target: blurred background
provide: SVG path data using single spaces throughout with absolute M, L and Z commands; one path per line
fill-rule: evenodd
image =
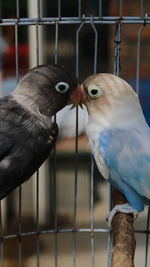
M 86 110 L 82 111 L 81 109 L 68 111 L 68 106 L 55 117 L 59 126 L 59 136 L 55 152 L 39 170 L 39 178 L 36 173 L 28 182 L 1 201 L 1 234 L 4 238 L 1 243 L 1 255 L 0 262 L 2 267 L 33 266 L 58 266 L 65 267 L 86 265 L 88 267 L 109 266 L 110 241 L 111 237 L 105 221 L 105 216 L 109 208 L 109 187 L 99 173 L 92 158 L 85 133 L 85 129 L 88 118 Z M 58 63 L 67 67 L 76 74 L 81 82 L 89 75 L 95 72 L 106 72 L 115 73 L 114 63 L 117 56 L 119 60 L 119 75 L 130 83 L 134 89 L 139 91 L 140 101 L 147 121 L 150 126 L 150 37 L 150 24 L 138 24 L 138 19 L 146 18 L 150 12 L 150 2 L 146 0 L 131 1 L 127 0 L 98 0 L 72 0 L 44 1 L 32 0 L 0 0 L 0 96 L 6 95 L 14 89 L 18 81 L 30 68 L 40 64 L 53 64 Z M 148 250 L 148 235 L 143 233 L 147 226 L 147 207 L 145 213 L 141 214 L 135 224 L 137 246 L 135 259 L 136 267 L 144 266 L 145 256 Z M 121 17 L 131 17 L 136 23 L 119 23 Z M 118 22 L 120 27 L 120 40 L 116 43 L 116 33 Z M 54 18 L 51 22 L 43 23 L 40 18 Z M 32 26 L 28 22 L 28 18 L 38 18 Z M 18 23 L 25 17 L 23 24 Z M 95 230 L 93 237 L 91 228 Z M 84 23 L 86 17 L 89 23 Z M 65 19 L 67 23 L 60 23 Z M 24 234 L 20 238 L 20 232 Z M 40 231 L 40 235 L 35 234 Z

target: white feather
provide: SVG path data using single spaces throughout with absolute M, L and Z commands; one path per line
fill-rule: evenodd
M 134 129 L 138 128 L 143 129 L 148 129 L 148 126 L 145 120 L 138 98 L 136 94 L 129 84 L 120 78 L 111 74 L 99 74 L 88 77 L 83 83 L 83 87 L 88 89 L 93 83 L 99 85 L 103 92 L 103 95 L 96 99 L 91 99 L 90 95 L 85 103 L 87 107 L 89 115 L 89 121 L 86 130 L 89 139 L 90 145 L 99 169 L 102 175 L 107 179 L 109 176 L 109 170 L 104 161 L 101 153 L 99 140 L 101 132 L 106 129 L 111 129 L 115 128 L 124 129 Z

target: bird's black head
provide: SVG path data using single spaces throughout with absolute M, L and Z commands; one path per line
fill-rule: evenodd
M 55 114 L 61 109 L 69 102 L 69 98 L 71 93 L 78 85 L 78 79 L 74 76 L 73 76 L 71 72 L 67 70 L 63 67 L 58 65 L 40 65 L 33 68 L 20 80 L 18 89 L 21 91 L 25 87 L 24 94 L 28 94 L 33 101 L 38 107 L 41 113 L 45 115 L 51 116 Z

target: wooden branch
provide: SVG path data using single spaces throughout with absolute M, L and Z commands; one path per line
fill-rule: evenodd
M 134 256 L 136 244 L 134 234 L 133 225 L 134 219 L 133 221 L 133 216 L 132 214 L 118 213 L 113 217 L 112 222 L 113 243 L 112 253 L 111 266 L 112 267 L 134 267 Z M 118 190 L 114 189 L 112 196 L 114 205 L 127 203 L 126 199 Z

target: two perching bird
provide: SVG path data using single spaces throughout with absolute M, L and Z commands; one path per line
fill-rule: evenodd
M 58 128 L 56 123 L 52 123 L 52 116 L 64 107 L 68 103 L 79 104 L 83 102 L 87 107 L 89 115 L 89 121 L 87 127 L 87 133 L 96 162 L 100 172 L 110 183 L 123 192 L 129 203 L 115 207 L 109 215 L 109 225 L 114 214 L 119 211 L 125 212 L 136 213 L 143 210 L 145 201 L 149 201 L 150 197 L 150 180 L 149 176 L 150 168 L 150 130 L 144 118 L 140 104 L 137 96 L 133 89 L 122 79 L 111 74 L 100 74 L 89 76 L 79 88 L 78 80 L 69 72 L 60 66 L 42 65 L 31 69 L 20 81 L 16 89 L 9 95 L 0 99 L 0 200 L 4 197 L 11 191 L 28 179 L 41 165 L 49 155 L 55 143 L 58 132 Z

